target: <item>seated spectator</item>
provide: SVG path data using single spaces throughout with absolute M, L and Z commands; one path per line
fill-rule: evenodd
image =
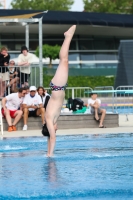
M 91 113 L 95 115 L 94 119 L 98 122 L 99 122 L 99 128 L 106 128 L 103 124 L 104 119 L 106 114 L 106 110 L 104 109 L 102 109 L 100 108 L 101 104 L 101 100 L 97 98 L 97 94 L 95 93 L 91 93 L 91 97 L 92 98 L 88 99 L 88 105 L 91 106 Z M 98 114 L 101 114 L 101 120 L 98 115 Z
M 24 99 L 23 103 L 24 119 L 24 123 L 23 130 L 26 131 L 28 127 L 27 125 L 28 117 L 36 117 L 41 115 L 42 121 L 42 126 L 44 123 L 44 113 L 45 113 L 42 102 L 41 98 L 36 92 L 36 88 L 35 86 L 31 86 L 30 89 L 30 93 L 27 94 Z
M 30 88 L 31 87 L 27 86 L 25 87 L 27 95 L 29 92 L 30 94 Z
M 34 54 L 28 52 L 28 50 L 26 46 L 22 46 L 21 49 L 21 53 L 18 57 L 18 66 L 20 66 L 20 83 L 22 87 L 30 85 L 28 83 L 30 76 L 31 71 L 30 70 L 30 64 L 33 62 Z
M 8 66 L 10 58 L 10 56 L 8 52 L 8 49 L 6 47 L 2 47 L 0 51 L 0 97 L 3 97 L 4 95 L 5 90 L 6 92 L 6 81 L 10 80 L 9 79 L 9 75 L 7 66 Z
M 42 100 L 42 103 L 46 111 L 46 107 L 50 98 L 50 95 L 46 92 L 48 91 L 43 88 L 43 87 L 39 86 L 41 87 L 38 87 L 37 92 L 38 92 L 38 96 L 39 94 Z
M 19 82 L 19 70 L 17 70 L 17 68 L 15 66 L 15 62 L 12 60 L 10 60 L 9 65 L 8 69 L 9 67 L 9 75 L 10 81 L 8 85 L 8 87 L 11 87 L 11 92 L 15 92 L 17 88 L 17 86 Z
M 22 107 L 21 105 L 23 101 L 24 95 L 25 97 L 26 92 L 25 88 L 20 88 L 18 92 L 19 93 L 14 93 L 10 94 L 2 99 L 2 113 L 5 118 L 6 118 L 9 128 L 8 126 L 8 130 L 9 132 L 13 131 L 16 131 L 16 125 L 21 118 L 23 113 L 22 111 Z M 10 118 L 14 118 L 14 120 L 12 124 L 12 119 Z

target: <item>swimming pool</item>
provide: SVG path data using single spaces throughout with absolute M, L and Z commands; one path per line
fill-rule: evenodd
M 13 200 L 23 199 L 21 200 L 29 199 L 38 200 L 42 199 L 69 200 L 92 200 L 96 199 L 101 200 L 111 200 L 109 199 L 122 200 L 133 199 L 133 133 L 129 134 L 121 134 L 103 134 L 67 136 L 57 136 L 57 141 L 55 153 L 55 158 L 46 158 L 46 138 L 40 137 L 19 138 L 5 139 L 0 141 L 0 199 Z

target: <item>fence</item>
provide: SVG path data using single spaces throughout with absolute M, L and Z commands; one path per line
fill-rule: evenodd
M 130 114 L 133 114 L 133 86 L 120 86 L 115 89 L 118 91 L 115 95 L 115 106 L 118 113 L 125 114 L 126 116 Z M 128 116 L 127 119 L 128 121 Z
M 86 105 L 87 103 L 87 101 L 90 95 L 89 93 L 86 93 L 86 91 L 90 91 L 90 93 L 93 89 L 89 87 L 67 87 L 65 93 L 65 99 L 64 103 L 66 103 L 67 99 L 70 98 L 75 99 L 73 98 L 78 98 L 82 99 L 85 103 Z M 45 88 L 49 94 L 51 93 L 51 89 L 49 88 Z
M 133 114 L 133 86 L 120 86 L 115 90 L 114 91 L 112 86 L 110 91 L 107 87 L 97 87 L 94 89 L 98 89 L 91 92 L 96 93 L 97 93 L 99 98 L 102 99 L 102 103 L 101 106 L 107 110 L 107 112 L 110 112 L 124 114 L 126 115 L 128 121 L 128 116 L 129 114 Z M 89 91 L 86 93 L 90 93 Z M 105 90 L 106 89 L 108 90 Z
M 23 67 L 12 65 L 14 66 L 4 67 L 0 67 L 0 96 L 1 98 L 6 95 L 10 94 L 10 92 L 16 92 L 18 88 L 20 88 L 23 84 L 23 83 L 27 82 L 28 84 L 26 85 L 35 85 L 36 87 L 40 86 L 40 70 L 39 66 L 35 65 L 31 65 L 30 67 Z M 27 72 L 28 69 L 29 73 L 30 74 L 25 73 L 25 71 Z M 24 73 L 25 74 L 27 75 L 25 77 Z
M 95 87 L 94 90 L 100 91 L 98 90 L 104 91 L 106 90 L 107 92 L 106 93 L 102 92 L 104 93 L 98 93 L 98 98 L 100 98 L 102 103 L 101 106 L 101 108 L 103 108 L 107 110 L 107 112 L 114 112 L 112 113 L 116 112 L 114 110 L 114 104 L 115 100 L 114 99 L 114 93 L 112 92 L 108 92 L 109 91 L 113 91 L 114 89 L 114 87 L 112 86 L 97 86 L 99 87 Z
M 35 85 L 36 87 L 40 86 L 40 69 L 38 65 L 31 65 L 30 68 L 30 74 L 27 74 L 26 78 L 25 76 L 24 78 L 22 73 L 19 72 L 24 72 L 24 70 L 27 70 L 27 67 L 22 67 L 13 65 L 7 68 L 6 66 L 4 72 L 3 71 L 3 67 L 0 68 L 0 69 L 3 73 L 2 75 L 0 72 L 0 91 L 4 90 L 3 91 L 3 95 L 1 91 L 0 94 L 0 98 L 11 93 L 9 92 L 16 92 L 16 88 L 17 89 L 22 86 L 22 82 L 28 82 L 30 86 L 31 85 Z M 67 87 L 66 90 L 65 95 L 65 99 L 67 99 L 71 97 L 74 98 L 88 98 L 90 94 L 86 94 L 85 91 L 92 91 L 92 88 L 88 87 Z M 50 95 L 51 91 L 50 88 L 46 88 L 45 87 Z M 10 68 L 10 73 L 9 74 L 9 70 Z M 4 77 L 5 75 L 6 73 L 6 77 Z M 10 82 L 13 81 L 15 82 Z M 14 67 L 14 71 L 13 69 Z M 2 81 L 3 80 L 5 81 Z
M 97 91 L 98 95 L 102 102 L 101 107 L 106 109 L 108 113 L 109 112 L 125 114 L 127 115 L 132 113 L 133 115 L 133 86 L 120 86 L 116 88 L 116 90 L 111 86 L 107 86 L 101 87 L 103 86 L 99 86 L 94 88 L 94 90 L 90 87 L 67 87 L 66 89 L 65 96 L 65 100 L 66 100 L 71 97 L 72 98 L 81 98 L 87 105 L 87 101 L 92 91 Z M 0 79 L 0 97 L 1 97 L 10 93 L 10 91 L 11 87 L 9 87 L 11 72 L 9 76 L 9 72 L 5 66 L 5 70 L 3 73 L 3 67 L 1 68 Z M 39 66 L 35 65 L 31 65 L 30 70 L 30 74 L 27 78 L 30 86 L 31 85 L 35 85 L 37 88 L 40 84 L 40 70 Z M 24 70 L 24 67 L 12 66 L 15 67 L 17 72 L 16 76 L 18 79 L 15 84 L 16 84 L 15 88 L 20 87 L 21 87 L 21 83 L 20 81 L 22 78 L 20 71 Z M 47 89 L 49 94 L 51 93 L 51 92 L 50 88 L 44 88 Z M 2 91 L 4 92 L 2 95 Z M 3 82 L 1 81 L 4 80 Z M 25 79 L 24 82 L 26 81 Z

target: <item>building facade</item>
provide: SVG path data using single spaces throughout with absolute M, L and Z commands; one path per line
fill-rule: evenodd
M 133 15 L 104 14 L 97 13 L 77 12 L 48 11 L 46 14 L 41 11 L 21 10 L 1 10 L 0 15 L 0 19 L 4 19 L 38 17 L 42 17 L 43 23 L 43 44 L 56 45 L 56 44 L 61 45 L 64 37 L 63 34 L 72 24 L 77 24 L 77 29 L 73 39 L 71 43 L 69 54 L 69 62 L 71 68 L 80 68 L 84 69 L 93 68 L 106 68 L 116 69 L 118 64 L 118 51 L 119 45 L 121 40 L 129 40 L 133 39 Z M 0 46 L 4 46 L 8 47 L 11 58 L 16 58 L 20 52 L 21 46 L 25 45 L 25 27 L 21 24 L 0 23 Z M 29 24 L 29 50 L 34 53 L 36 49 L 39 44 L 38 37 L 38 24 Z M 53 67 L 54 69 L 57 65 L 53 63 Z

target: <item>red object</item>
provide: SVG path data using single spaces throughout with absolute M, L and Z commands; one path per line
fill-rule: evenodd
M 15 116 L 14 115 L 17 110 L 11 111 L 13 110 L 9 110 L 11 118 L 15 118 Z M 3 117 L 5 117 L 4 113 L 4 109 L 2 108 L 1 112 L 2 112 Z

